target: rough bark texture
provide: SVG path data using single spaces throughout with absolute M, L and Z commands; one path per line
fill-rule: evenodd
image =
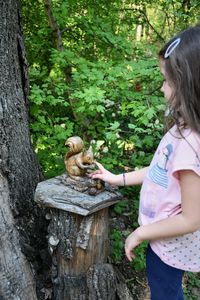
M 108 208 L 107 208 L 86 217 L 62 211 L 54 210 L 52 220 L 49 227 L 49 235 L 55 238 L 59 241 L 56 252 L 56 255 L 58 266 L 60 276 L 66 274 L 73 276 L 85 274 L 91 265 L 98 263 L 106 263 L 109 252 L 108 233 Z
M 76 214 L 56 209 L 52 209 L 51 221 L 48 229 L 49 233 L 49 247 L 53 257 L 52 274 L 52 278 L 54 289 L 54 298 L 57 300 L 67 299 L 74 300 L 79 299 L 88 300 L 110 300 L 115 299 L 116 286 L 115 275 L 112 265 L 106 264 L 109 251 L 108 230 L 109 226 L 108 221 L 108 208 L 104 208 L 99 211 L 87 216 L 83 216 Z
M 115 300 L 116 298 L 116 276 L 113 268 L 111 264 L 99 264 L 97 265 L 93 265 L 89 270 L 87 274 L 87 283 L 89 291 L 89 295 L 88 300 Z
M 8 300 L 25 299 L 23 300 L 33 299 L 33 300 L 37 299 L 36 295 L 35 286 L 32 273 L 29 265 L 23 254 L 21 252 L 17 231 L 14 227 L 14 222 L 11 211 L 9 207 L 9 190 L 8 183 L 5 177 L 0 174 L 0 246 L 1 244 L 0 253 L 0 300 Z
M 112 300 L 116 299 L 117 284 L 115 273 L 111 264 L 107 264 L 109 252 L 109 206 L 120 200 L 122 196 L 116 189 L 108 188 L 94 196 L 82 193 L 66 185 L 63 180 L 63 176 L 58 176 L 42 182 L 37 185 L 35 196 L 35 200 L 39 205 L 52 208 L 46 216 L 50 221 L 48 228 L 48 243 L 50 252 L 52 255 L 52 267 L 53 299 L 58 300 Z
M 38 273 L 37 260 L 40 255 L 37 249 L 41 249 L 43 245 L 42 236 L 45 230 L 41 230 L 43 224 L 42 211 L 37 208 L 33 201 L 34 192 L 37 184 L 41 178 L 41 173 L 32 148 L 30 141 L 28 122 L 28 104 L 27 99 L 28 85 L 27 66 L 21 29 L 21 18 L 20 18 L 18 1 L 14 0 L 0 0 L 0 110 L 0 299 L 4 300 L 19 299 L 28 300 L 37 299 L 35 291 L 35 286 L 33 276 L 30 265 L 22 251 L 26 254 Z

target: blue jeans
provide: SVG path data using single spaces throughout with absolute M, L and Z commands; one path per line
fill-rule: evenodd
M 185 271 L 170 266 L 164 263 L 152 250 L 150 246 L 148 246 L 147 253 L 146 264 L 147 278 L 151 293 L 151 300 L 184 300 L 183 292 L 182 287 L 182 280 L 184 272 Z

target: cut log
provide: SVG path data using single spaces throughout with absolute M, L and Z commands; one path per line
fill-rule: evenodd
M 108 208 L 105 208 L 91 215 L 84 217 L 76 214 L 54 209 L 52 212 L 52 219 L 49 225 L 48 232 L 49 230 L 49 245 L 50 251 L 56 255 L 56 258 L 60 276 L 65 275 L 65 274 L 73 276 L 85 274 L 90 266 L 97 263 L 105 263 L 109 252 L 108 229 Z
M 39 183 L 36 190 L 35 197 L 35 201 L 41 205 L 50 208 L 47 218 L 50 219 L 48 230 L 48 241 L 53 263 L 52 268 L 52 278 L 54 290 L 54 298 L 57 300 L 89 300 L 93 300 L 97 299 L 101 300 L 114 300 L 116 293 L 116 280 L 112 265 L 106 263 L 109 253 L 109 241 L 108 237 L 109 231 L 109 206 L 120 200 L 121 196 L 117 190 L 113 189 L 106 190 L 94 196 L 81 193 L 63 184 L 62 175 L 58 177 Z

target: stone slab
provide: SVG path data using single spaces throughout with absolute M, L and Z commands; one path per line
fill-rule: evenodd
M 61 175 L 41 182 L 37 185 L 34 199 L 37 203 L 45 207 L 50 207 L 60 209 L 78 214 L 85 216 L 104 208 L 112 205 L 116 203 L 120 200 L 122 200 L 122 195 L 118 191 L 118 190 L 113 188 L 109 186 L 102 192 L 94 196 L 82 193 L 75 190 L 63 184 L 62 180 L 64 175 Z

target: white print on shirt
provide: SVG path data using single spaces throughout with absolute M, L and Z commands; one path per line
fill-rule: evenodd
M 159 187 L 167 189 L 168 185 L 168 172 L 167 165 L 169 158 L 173 151 L 173 148 L 171 144 L 167 144 L 161 151 L 162 152 L 158 152 L 159 158 L 157 163 L 152 167 L 150 169 L 147 175 L 147 177 L 149 180 L 146 192 L 146 196 L 144 196 L 144 200 L 140 203 L 140 209 L 141 213 L 148 217 L 152 219 L 155 217 L 157 204 L 157 200 L 159 192 L 158 189 Z
M 158 162 L 149 170 L 148 177 L 155 183 L 165 188 L 169 187 L 168 186 L 168 174 L 167 165 L 169 158 L 173 151 L 173 148 L 171 144 L 169 144 L 164 148 L 162 150 L 161 156 Z

